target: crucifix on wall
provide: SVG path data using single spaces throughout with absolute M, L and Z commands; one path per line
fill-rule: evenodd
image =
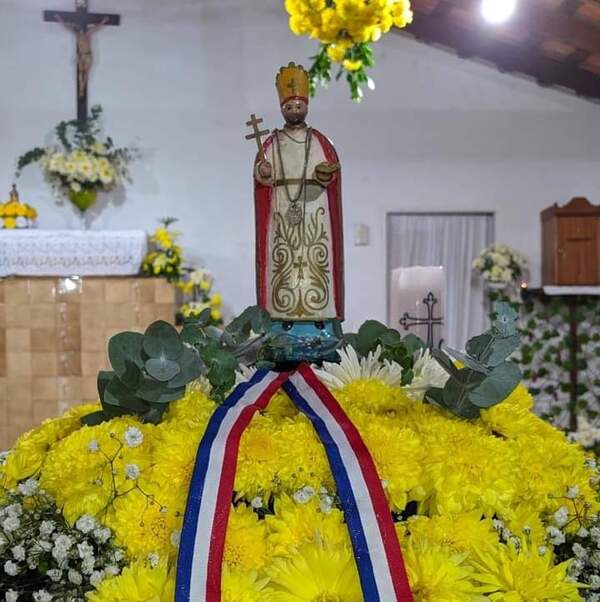
M 88 115 L 88 89 L 89 77 L 93 61 L 93 53 L 91 43 L 91 35 L 106 25 L 120 26 L 120 15 L 92 13 L 88 12 L 88 0 L 75 0 L 75 12 L 48 10 L 44 11 L 44 21 L 58 23 L 76 35 L 77 65 L 77 120 L 84 121 Z

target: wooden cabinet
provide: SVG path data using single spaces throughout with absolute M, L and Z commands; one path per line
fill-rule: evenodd
M 577 197 L 561 208 L 556 204 L 541 213 L 542 226 L 542 255 L 543 285 L 600 285 L 600 206 L 593 205 L 585 198 Z

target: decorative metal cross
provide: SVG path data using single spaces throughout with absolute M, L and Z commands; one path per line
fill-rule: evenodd
M 405 312 L 403 316 L 399 321 L 400 325 L 404 327 L 404 330 L 409 330 L 410 327 L 420 325 L 427 325 L 427 339 L 426 343 L 429 348 L 434 348 L 434 326 L 443 326 L 443 317 L 433 317 L 434 307 L 438 302 L 438 300 L 431 291 L 423 300 L 423 302 L 427 308 L 427 318 L 411 317 L 408 312 Z
M 93 54 L 91 44 L 91 35 L 105 26 L 120 26 L 120 15 L 114 14 L 100 14 L 88 12 L 88 0 L 75 0 L 75 12 L 47 10 L 44 11 L 44 21 L 62 24 L 65 28 L 74 33 L 77 41 L 77 119 L 84 122 L 88 115 L 88 82 L 93 60 Z
M 268 129 L 263 130 L 259 130 L 259 124 L 263 123 L 263 119 L 259 118 L 257 119 L 255 114 L 251 114 L 251 119 L 245 124 L 249 127 L 253 127 L 253 133 L 245 136 L 246 140 L 256 139 L 257 149 L 258 147 L 258 153 L 261 161 L 266 161 L 266 159 L 262 142 L 261 137 L 270 133 Z

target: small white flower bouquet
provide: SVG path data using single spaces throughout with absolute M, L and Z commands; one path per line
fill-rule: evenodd
M 24 600 L 47 602 L 62 600 L 84 600 L 87 592 L 92 591 L 103 579 L 120 574 L 126 561 L 123 550 L 113 546 L 113 532 L 89 515 L 83 515 L 73 525 L 69 524 L 48 494 L 41 490 L 36 479 L 30 478 L 18 484 L 18 488 L 4 492 L 4 498 L 0 505 L 0 595 L 5 594 L 1 599 L 10 602 Z
M 111 137 L 101 139 L 100 119 L 103 111 L 99 105 L 91 108 L 91 116 L 84 122 L 72 121 L 59 123 L 55 129 L 57 144 L 45 148 L 37 147 L 22 155 L 17 161 L 17 177 L 24 168 L 32 163 L 39 163 L 46 179 L 58 194 L 66 196 L 83 212 L 96 201 L 98 192 L 107 192 L 119 186 L 124 181 L 129 181 L 128 163 L 136 156 L 135 150 L 126 148 L 116 148 Z
M 527 263 L 526 258 L 520 253 L 504 244 L 494 243 L 483 250 L 473 263 L 473 268 L 481 273 L 484 279 L 491 283 L 495 283 L 508 284 L 516 282 L 522 276 Z

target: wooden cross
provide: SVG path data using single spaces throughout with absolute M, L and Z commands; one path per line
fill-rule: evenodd
M 268 129 L 260 131 L 258 126 L 264 121 L 261 117 L 257 119 L 255 114 L 251 114 L 250 121 L 246 122 L 246 125 L 253 128 L 253 133 L 245 136 L 246 139 L 249 140 L 256 139 L 256 142 L 260 159 L 262 161 L 266 161 L 266 158 L 261 138 L 264 135 L 270 134 Z
M 120 15 L 114 14 L 88 13 L 88 0 L 75 0 L 75 12 L 44 10 L 44 21 L 48 22 L 59 23 L 76 35 L 77 45 L 77 119 L 81 122 L 86 121 L 88 114 L 88 82 L 93 60 L 93 54 L 91 44 L 91 35 L 106 25 L 116 26 L 120 25 Z

